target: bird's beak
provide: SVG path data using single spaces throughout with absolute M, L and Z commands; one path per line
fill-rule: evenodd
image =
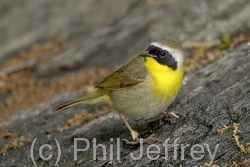
M 142 53 L 137 56 L 146 57 L 157 57 L 155 55 L 151 54 L 147 51 L 146 51 Z

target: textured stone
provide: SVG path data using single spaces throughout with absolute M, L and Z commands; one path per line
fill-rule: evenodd
M 200 166 L 211 161 L 206 147 L 204 147 L 204 157 L 199 160 L 193 159 L 190 154 L 191 147 L 196 144 L 208 144 L 212 152 L 218 144 L 218 148 L 213 163 L 221 166 L 230 165 L 234 161 L 238 163 L 242 162 L 250 156 L 241 152 L 233 139 L 233 132 L 232 127 L 221 136 L 217 131 L 225 126 L 231 126 L 235 123 L 239 123 L 239 140 L 245 147 L 250 141 L 249 129 L 250 125 L 250 80 L 249 76 L 250 66 L 250 45 L 246 42 L 228 52 L 225 56 L 205 67 L 186 74 L 187 82 L 182 88 L 177 98 L 169 110 L 176 107 L 184 115 L 179 119 L 173 119 L 152 124 L 142 120 L 137 121 L 131 120 L 133 127 L 146 136 L 153 134 L 162 140 L 170 139 L 169 143 L 173 144 L 174 140 L 178 138 L 178 144 L 190 145 L 184 151 L 184 160 L 181 159 L 181 151 L 179 146 L 178 157 L 174 157 L 174 148 L 170 145 L 169 152 L 169 159 L 164 160 L 165 153 L 162 142 L 154 142 L 160 149 L 160 157 L 156 160 L 150 160 L 145 153 L 149 144 L 144 144 L 142 158 L 136 161 L 132 159 L 130 153 L 139 156 L 140 148 L 131 148 L 120 146 L 120 161 L 114 160 L 112 166 Z M 67 67 L 68 71 L 79 69 L 85 69 L 91 66 L 99 66 L 107 68 L 112 68 L 127 61 L 145 48 L 150 41 L 162 38 L 170 38 L 182 43 L 190 41 L 201 41 L 217 39 L 221 34 L 215 25 L 218 25 L 231 34 L 243 32 L 249 29 L 249 14 L 250 2 L 245 0 L 239 1 L 216 0 L 206 1 L 193 0 L 188 3 L 180 0 L 176 2 L 180 12 L 177 17 L 176 13 L 168 7 L 153 9 L 146 6 L 144 1 L 139 2 L 123 19 L 111 26 L 106 26 L 95 32 L 89 37 L 62 53 L 40 64 L 34 73 L 35 77 L 56 77 L 64 72 L 62 68 Z M 84 112 L 90 112 L 103 106 L 99 105 L 90 106 L 84 105 L 59 112 L 53 110 L 58 104 L 81 95 L 74 93 L 68 93 L 59 96 L 46 103 L 42 103 L 27 110 L 20 111 L 5 122 L 0 125 L 0 134 L 6 132 L 26 136 L 31 135 L 32 139 L 37 138 L 34 148 L 35 161 L 38 166 L 54 166 L 56 162 L 57 148 L 54 138 L 58 140 L 61 150 L 59 166 L 90 166 L 107 165 L 108 161 L 100 160 L 103 156 L 99 150 L 96 155 L 99 160 L 93 160 L 93 138 L 97 138 L 97 144 L 104 144 L 107 148 L 107 159 L 109 160 L 111 144 L 113 147 L 114 159 L 117 157 L 117 138 L 130 138 L 130 134 L 124 126 L 117 113 L 113 112 L 101 117 L 84 123 L 60 133 L 56 131 L 56 127 L 64 125 L 67 119 L 71 118 L 76 114 Z M 0 2 L 1 19 L 0 28 L 5 34 L 1 35 L 0 60 L 4 60 L 8 57 L 22 48 L 26 48 L 37 42 L 65 38 L 69 39 L 85 33 L 99 25 L 108 18 L 114 18 L 125 11 L 131 1 L 121 2 L 117 4 L 111 0 L 107 2 L 91 1 L 35 1 L 23 0 L 19 2 L 9 1 Z M 15 150 L 10 151 L 0 157 L 0 166 L 34 166 L 30 154 L 31 143 Z M 90 150 L 83 152 L 78 152 L 78 158 L 74 162 L 74 138 L 87 138 L 90 143 Z M 53 150 L 44 149 L 44 157 L 54 154 L 51 160 L 45 161 L 38 157 L 39 147 L 44 144 L 50 144 Z M 0 138 L 0 149 L 9 139 Z M 86 146 L 86 142 L 78 142 L 78 149 Z M 24 5 L 26 9 L 21 9 L 19 5 Z M 87 55 L 88 59 L 83 59 Z

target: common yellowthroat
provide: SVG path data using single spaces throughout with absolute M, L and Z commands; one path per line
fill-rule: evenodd
M 145 52 L 141 53 L 127 64 L 108 76 L 96 86 L 97 90 L 85 96 L 61 105 L 56 109 L 59 110 L 69 108 L 83 103 L 86 104 L 107 104 L 116 110 L 117 110 L 121 118 L 128 129 L 131 133 L 133 140 L 139 140 L 139 134 L 134 130 L 131 127 L 125 118 L 125 116 L 148 119 L 160 114 L 160 113 L 165 111 L 173 101 L 177 95 L 181 87 L 184 74 L 184 69 L 185 57 L 183 48 L 175 42 L 170 40 L 162 40 L 160 41 L 151 43 Z

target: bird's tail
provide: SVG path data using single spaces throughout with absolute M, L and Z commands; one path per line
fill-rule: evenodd
M 81 97 L 77 99 L 63 104 L 57 107 L 56 110 L 61 110 L 76 106 L 82 104 L 106 104 L 104 103 L 111 105 L 110 103 L 111 103 L 109 95 L 107 93 L 100 90 L 98 90 L 94 92 L 89 94 L 89 95 L 82 97 Z

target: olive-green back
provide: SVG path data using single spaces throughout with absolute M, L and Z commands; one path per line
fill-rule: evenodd
M 148 74 L 148 71 L 144 64 L 145 58 L 140 56 L 138 56 L 132 60 L 126 65 L 120 68 L 116 71 L 111 74 L 95 87 L 99 88 L 112 89 L 117 89 L 135 86 L 140 84 L 144 82 L 147 74 Z

